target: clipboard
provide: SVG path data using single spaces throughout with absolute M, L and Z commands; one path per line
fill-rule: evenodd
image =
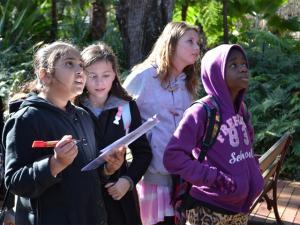
M 83 171 L 87 171 L 92 170 L 97 168 L 105 163 L 104 156 L 111 153 L 116 149 L 122 146 L 126 146 L 126 147 L 155 126 L 159 123 L 159 121 L 156 114 L 155 116 L 151 117 L 144 123 L 133 131 L 129 133 L 121 138 L 117 140 L 100 151 L 100 155 L 85 166 L 80 170 Z

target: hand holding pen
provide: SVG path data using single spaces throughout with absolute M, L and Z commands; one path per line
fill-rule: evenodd
M 106 163 L 104 167 L 104 171 L 105 175 L 111 175 L 117 171 L 120 168 L 124 161 L 126 149 L 125 147 L 121 147 L 115 149 L 105 156 L 104 159 Z M 72 136 L 68 135 L 67 135 L 62 138 L 62 140 L 47 141 L 37 140 L 32 143 L 32 148 L 39 149 L 50 148 L 54 148 L 54 158 L 56 155 L 59 160 L 59 155 L 56 149 L 60 146 L 59 144 L 63 139 L 67 138 L 69 141 L 67 142 L 73 142 L 73 146 L 74 144 L 75 146 L 79 143 L 83 143 L 84 146 L 86 143 L 86 139 L 84 138 L 77 140 L 72 139 Z M 70 162 L 65 164 L 66 163 L 59 163 L 62 165 L 67 165 L 65 166 L 59 166 L 63 168 L 62 170 L 67 166 L 72 163 L 74 159 Z M 77 153 L 76 152 L 75 158 L 76 157 Z M 56 164 L 58 163 L 53 162 Z
M 51 157 L 50 162 L 50 168 L 52 175 L 56 177 L 58 173 L 59 173 L 72 163 L 78 153 L 78 148 L 71 135 L 64 135 L 61 140 L 57 142 L 55 147 L 54 150 L 54 155 Z

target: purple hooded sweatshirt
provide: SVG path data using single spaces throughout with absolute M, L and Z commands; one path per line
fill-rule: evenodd
M 241 107 L 241 103 L 244 97 L 245 90 L 241 90 L 238 96 L 238 112 L 235 111 L 225 79 L 225 66 L 229 51 L 233 48 L 237 48 L 246 56 L 245 52 L 240 46 L 224 44 L 217 47 L 207 52 L 202 60 L 201 67 L 201 77 L 204 88 L 207 94 L 215 96 L 220 105 L 222 118 L 220 131 L 216 141 L 213 146 L 209 149 L 205 159 L 202 163 L 190 157 L 192 155 L 197 158 L 201 150 L 197 144 L 203 136 L 204 130 L 206 123 L 206 112 L 202 104 L 195 104 L 186 110 L 184 115 L 168 145 L 164 155 L 163 161 L 166 168 L 170 173 L 179 175 L 184 179 L 193 184 L 190 193 L 192 197 L 213 206 L 234 212 L 248 213 L 250 207 L 255 199 L 260 193 L 263 187 L 263 179 L 257 161 L 254 157 L 252 146 L 253 134 L 253 130 L 249 120 L 247 125 L 244 120 Z M 215 185 L 217 176 L 220 172 L 225 174 L 235 182 L 236 188 L 234 192 L 228 193 L 224 193 Z

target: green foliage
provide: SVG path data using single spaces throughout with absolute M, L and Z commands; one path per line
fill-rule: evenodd
M 259 151 L 264 151 L 269 147 L 287 130 L 295 131 L 294 136 L 293 149 L 288 155 L 283 174 L 286 177 L 300 179 L 300 171 L 298 165 L 300 158 L 300 107 L 299 103 L 300 97 L 300 42 L 290 39 L 279 38 L 271 33 L 267 32 L 253 30 L 245 35 L 240 41 L 244 41 L 244 45 L 247 51 L 250 63 L 252 77 L 247 97 L 250 106 L 249 108 L 252 113 L 253 122 L 255 130 L 255 149 Z
M 1 85 L 0 92 L 0 96 L 7 97 L 10 92 L 17 89 L 27 80 L 32 79 L 32 61 L 33 49 L 35 48 L 35 44 L 39 40 L 48 41 L 49 33 L 50 18 L 46 12 L 50 10 L 50 5 L 45 1 L 33 1 L 35 0 L 28 1 L 8 0 L 6 1 L 1 1 L 0 8 L 1 21 L 0 22 L 0 81 Z
M 66 1 L 59 1 L 57 6 L 59 14 L 58 15 L 58 33 L 57 35 L 58 39 L 66 40 L 70 40 L 74 44 L 81 47 L 85 46 L 87 42 L 88 37 L 90 29 L 89 22 L 88 12 L 91 6 L 90 1 L 84 1 L 72 0 L 72 5 Z
M 300 29 L 300 22 L 298 18 L 299 17 L 293 17 L 286 19 L 284 19 L 279 16 L 275 14 L 275 15 L 270 16 L 268 22 L 269 30 L 274 33 L 280 34 L 282 36 L 287 34 L 291 31 L 299 31 Z
M 51 13 L 52 6 L 50 0 L 30 0 L 26 1 L 12 0 L 0 0 L 0 16 L 1 14 L 0 26 L 0 96 L 7 97 L 9 93 L 18 91 L 21 85 L 25 82 L 33 78 L 32 59 L 35 50 L 42 44 L 50 41 L 50 34 L 52 22 Z M 70 41 L 80 47 L 84 47 L 91 43 L 87 38 L 90 28 L 90 18 L 91 2 L 82 0 L 62 0 L 57 2 L 57 17 L 58 21 L 57 34 L 57 39 Z M 113 6 L 113 1 L 109 0 L 104 0 L 108 10 L 107 18 L 108 17 L 107 29 L 105 34 L 103 40 L 113 48 L 120 61 L 121 67 L 121 71 L 125 70 L 124 66 L 125 58 L 120 35 L 115 17 L 115 12 Z
M 200 23 L 201 23 L 203 27 L 203 31 L 204 31 L 207 37 L 208 44 L 209 46 L 214 44 L 217 43 L 221 42 L 221 41 L 223 37 L 223 28 L 222 30 L 223 25 L 222 8 L 222 4 L 219 3 L 219 1 L 208 1 L 206 5 L 203 5 L 203 7 L 200 11 Z
M 115 15 L 115 9 L 112 7 L 108 9 L 107 18 L 107 22 L 106 31 L 103 36 L 102 41 L 108 44 L 114 51 L 118 59 L 119 64 L 121 72 L 125 71 L 128 69 L 125 57 L 125 53 L 123 49 L 123 46 L 120 33 L 118 24 Z
M 21 86 L 27 81 L 33 79 L 34 77 L 32 69 L 32 56 L 36 49 L 44 42 L 40 42 L 26 49 L 16 47 L 8 49 L 10 51 L 0 52 L 0 82 L 1 86 L 0 91 L 0 96 L 7 97 L 11 93 L 18 91 Z
M 200 9 L 200 2 L 194 1 L 189 1 L 189 6 L 187 9 L 187 16 L 186 21 L 191 24 L 197 24 L 198 19 L 199 21 Z M 182 7 L 185 3 L 185 0 L 177 0 L 175 4 L 175 7 L 173 13 L 173 21 L 182 21 Z
M 286 19 L 283 18 L 278 15 L 277 12 L 279 8 L 288 3 L 288 0 L 276 0 L 272 1 L 258 0 L 253 0 L 249 1 L 245 0 L 235 0 L 233 1 L 229 1 L 228 12 L 229 17 L 228 21 L 229 25 L 233 25 L 233 21 L 237 21 L 238 26 L 231 26 L 230 32 L 238 30 L 240 34 L 241 33 L 249 30 L 250 28 L 255 29 L 264 29 L 275 33 L 280 36 L 284 36 L 291 31 L 300 31 L 300 23 L 298 17 L 293 17 Z M 266 24 L 260 28 L 260 23 L 264 20 Z
M 207 38 L 208 45 L 210 46 L 214 45 L 218 43 L 222 40 L 223 36 L 223 31 L 222 27 L 223 25 L 222 8 L 222 4 L 217 0 L 203 0 L 199 1 L 189 1 L 189 6 L 187 10 L 187 15 L 186 22 L 193 24 L 201 24 L 204 32 Z M 182 21 L 181 15 L 182 5 L 185 1 L 176 1 L 173 17 L 173 21 Z
M 277 15 L 278 8 L 289 2 L 286 0 L 275 0 L 271 1 L 259 0 L 230 0 L 228 3 L 228 11 L 227 20 L 229 31 L 229 35 L 231 42 L 237 42 L 237 35 L 253 29 L 264 29 L 272 32 L 280 36 L 286 36 L 291 31 L 300 31 L 300 23 L 298 17 L 293 17 L 285 19 Z M 208 46 L 209 48 L 222 42 L 223 38 L 223 1 L 219 0 L 187 0 L 177 0 L 175 6 L 173 17 L 174 22 L 182 20 L 181 16 L 183 7 L 187 2 L 188 5 L 186 21 L 192 24 L 201 24 L 204 32 L 207 38 Z M 260 23 L 264 20 L 265 26 L 260 27 Z
M 38 1 L 28 1 L 8 0 L 6 1 L 2 1 L 0 7 L 0 14 L 1 18 L 0 25 L 0 47 L 1 51 L 6 50 L 12 48 L 16 45 L 20 46 L 25 45 L 25 46 L 34 43 L 38 38 L 42 38 L 46 40 L 49 35 L 46 28 L 49 26 L 50 22 L 49 17 L 41 12 L 49 8 L 49 4 L 46 4 L 46 1 L 40 2 L 38 6 Z

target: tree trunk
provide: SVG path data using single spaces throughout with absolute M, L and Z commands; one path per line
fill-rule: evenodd
M 162 31 L 166 24 L 171 21 L 174 4 L 174 0 L 119 0 L 116 9 L 116 16 L 119 26 L 120 32 L 122 37 L 123 45 L 127 60 L 127 65 L 131 67 L 140 62 L 148 55 L 153 45 Z
M 187 10 L 189 5 L 189 0 L 185 0 L 184 3 L 183 2 L 181 9 L 182 7 L 181 14 L 182 21 L 186 21 L 187 14 Z
M 205 34 L 204 30 L 203 32 L 203 28 L 201 24 L 202 23 L 197 23 L 199 30 L 199 39 L 200 47 L 199 45 L 200 49 L 200 56 L 201 60 L 202 58 L 207 51 L 208 51 L 207 44 L 207 40 Z
M 57 32 L 58 23 L 57 20 L 57 4 L 56 0 L 53 0 L 51 1 L 52 5 L 51 12 L 52 20 L 51 31 L 50 33 L 51 41 L 55 41 L 56 40 Z
M 228 24 L 227 20 L 228 8 L 228 2 L 227 0 L 223 0 L 223 24 L 224 34 L 224 38 L 223 40 L 226 45 L 228 42 Z
M 98 40 L 103 37 L 104 34 L 106 29 L 106 24 L 107 20 L 106 15 L 106 9 L 105 5 L 102 0 L 97 0 L 92 2 L 92 6 L 91 25 L 91 31 L 90 36 L 91 40 Z

